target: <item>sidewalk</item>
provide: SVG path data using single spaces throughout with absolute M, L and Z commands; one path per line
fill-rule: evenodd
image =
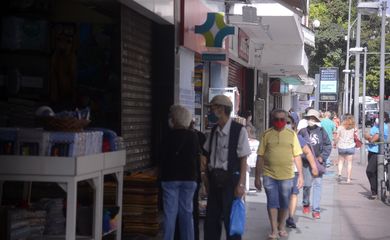
M 343 180 L 340 184 L 334 179 L 337 174 L 337 167 L 330 167 L 323 180 L 323 190 L 321 204 L 321 219 L 315 220 L 309 215 L 304 215 L 302 212 L 301 200 L 302 194 L 300 194 L 295 218 L 297 223 L 297 229 L 288 229 L 289 236 L 281 239 L 298 240 L 354 240 L 358 239 L 373 240 L 386 240 L 390 239 L 390 207 L 378 200 L 371 200 L 367 199 L 369 192 L 369 185 L 365 173 L 365 164 L 360 166 L 360 150 L 355 155 L 354 160 L 351 185 L 346 183 L 346 169 L 343 175 Z M 246 232 L 242 239 L 249 240 L 267 239 L 268 232 L 270 231 L 270 226 L 266 209 L 266 199 L 264 191 L 259 193 L 252 193 L 247 196 L 247 217 Z M 332 160 L 337 159 L 337 152 L 333 149 L 331 157 Z M 253 186 L 253 178 L 251 178 L 252 184 Z

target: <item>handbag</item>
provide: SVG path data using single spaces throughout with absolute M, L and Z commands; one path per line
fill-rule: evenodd
M 325 173 L 326 173 L 326 167 L 321 163 L 319 161 L 317 157 L 315 157 L 315 162 L 318 170 L 318 174 L 321 175 Z
M 240 198 L 236 198 L 233 202 L 232 205 L 230 217 L 230 227 L 229 234 L 230 236 L 237 235 L 243 235 L 245 230 L 246 213 L 244 201 Z
M 360 148 L 362 146 L 362 142 L 359 138 L 356 132 L 355 131 L 354 136 L 355 148 Z

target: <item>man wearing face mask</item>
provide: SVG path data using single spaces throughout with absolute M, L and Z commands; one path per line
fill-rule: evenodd
M 280 237 L 287 237 L 288 233 L 285 229 L 285 222 L 288 215 L 290 196 L 293 188 L 294 172 L 294 161 L 298 172 L 297 188 L 301 188 L 303 184 L 302 167 L 301 156 L 302 150 L 296 134 L 293 130 L 286 127 L 288 113 L 281 109 L 274 109 L 271 114 L 271 121 L 273 126 L 264 132 L 260 139 L 260 145 L 257 152 L 258 156 L 256 164 L 255 179 L 255 185 L 257 189 L 261 190 L 263 184 L 267 198 L 267 207 L 269 218 L 271 225 L 271 231 L 269 235 L 269 239 L 277 239 Z M 261 177 L 264 179 L 262 184 Z
M 318 126 L 320 122 L 319 116 L 320 116 L 319 112 L 311 108 L 307 113 L 305 117 L 307 121 L 307 128 L 300 131 L 306 131 L 309 136 L 310 144 L 314 152 L 315 157 L 323 167 L 327 158 L 328 159 L 331 153 L 332 145 L 327 133 L 322 127 Z M 303 214 L 310 214 L 310 193 L 312 185 L 313 187 L 313 196 L 312 217 L 316 219 L 320 219 L 320 205 L 322 186 L 322 174 L 319 170 L 319 174 L 316 178 L 311 175 L 310 168 L 308 162 L 303 161 L 303 171 L 305 184 L 303 188 Z
M 247 158 L 251 153 L 248 138 L 248 134 L 244 126 L 232 120 L 230 116 L 233 107 L 232 103 L 228 97 L 224 95 L 217 95 L 211 100 L 210 105 L 212 112 L 218 120 L 211 132 L 204 145 L 204 149 L 208 154 L 207 167 L 202 174 L 208 175 L 208 194 L 206 214 L 204 225 L 204 240 L 219 240 L 221 236 L 222 225 L 221 224 L 223 219 L 227 240 L 240 240 L 242 236 L 238 235 L 230 236 L 230 214 L 232 205 L 234 198 L 242 198 L 245 192 L 245 187 L 247 163 Z

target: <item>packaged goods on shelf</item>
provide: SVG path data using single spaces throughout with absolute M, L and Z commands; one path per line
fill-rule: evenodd
M 0 128 L 0 155 L 16 155 L 17 153 L 17 139 L 18 129 L 16 128 Z
M 49 132 L 46 132 L 42 129 L 25 128 L 23 129 L 19 129 L 17 138 L 18 154 L 18 155 L 22 155 L 27 156 L 27 155 L 38 156 L 38 155 L 43 156 L 48 154 L 49 136 Z

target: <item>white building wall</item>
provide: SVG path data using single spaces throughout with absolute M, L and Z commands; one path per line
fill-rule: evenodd
M 194 66 L 194 52 L 191 51 L 185 48 L 180 48 L 179 51 L 177 61 L 177 67 L 176 71 L 179 77 L 175 82 L 175 103 L 180 104 L 186 107 L 194 114 L 194 110 L 195 106 L 194 102 L 195 98 L 195 94 L 193 82 Z

